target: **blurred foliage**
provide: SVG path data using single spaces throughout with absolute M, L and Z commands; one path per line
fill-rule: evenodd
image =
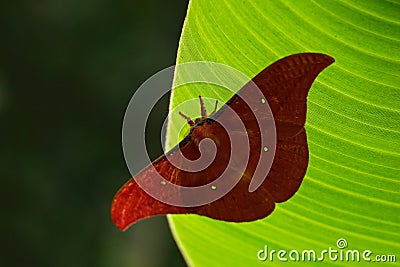
M 175 63 L 176 52 L 181 29 L 187 6 L 187 0 L 172 1 L 165 5 L 164 1 L 114 1 L 104 0 L 76 1 L 59 1 L 40 0 L 36 1 L 1 1 L 0 6 L 0 157 L 1 196 L 3 205 L 1 225 L 3 247 L 0 258 L 0 266 L 183 266 L 184 262 L 169 232 L 165 218 L 159 217 L 140 222 L 123 235 L 112 223 L 109 214 L 110 205 L 114 194 L 130 176 L 123 158 L 121 144 L 121 124 L 126 106 L 135 89 L 153 73 Z M 150 137 L 150 149 L 153 156 L 160 153 L 158 131 L 156 135 Z M 162 114 L 167 112 L 166 102 Z

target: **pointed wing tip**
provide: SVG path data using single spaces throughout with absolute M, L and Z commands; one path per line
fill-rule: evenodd
M 313 58 L 314 62 L 322 67 L 321 71 L 335 62 L 335 59 L 332 57 L 328 55 L 320 53 L 304 53 L 306 54 L 311 55 L 315 58 Z
M 115 225 L 120 231 L 125 232 L 132 224 L 127 225 L 125 224 L 121 224 L 117 222 L 113 221 Z
M 114 224 L 116 226 L 122 231 L 124 232 L 131 224 L 127 224 L 123 214 L 124 212 L 122 211 L 120 206 L 118 202 L 117 196 L 116 196 L 113 201 L 111 208 L 111 217 L 112 221 Z
M 321 56 L 321 60 L 323 57 L 323 61 L 326 65 L 326 67 L 334 63 L 335 61 L 336 60 L 332 57 L 328 55 L 324 54 L 317 54 L 319 53 L 315 54 Z
M 121 212 L 113 206 L 111 208 L 111 217 L 112 221 L 116 227 L 120 229 L 122 232 L 126 231 L 129 227 L 129 226 L 133 224 L 135 222 L 129 223 L 128 224 Z
M 304 52 L 306 53 L 301 53 L 290 55 L 279 60 L 276 62 L 285 61 L 296 58 L 299 59 L 305 59 L 306 61 L 307 62 L 316 64 L 320 64 L 324 66 L 324 68 L 330 65 L 335 62 L 335 59 L 327 54 L 310 52 Z
M 112 221 L 121 231 L 124 231 L 137 222 L 147 218 L 160 215 L 185 213 L 186 209 L 182 209 L 166 204 L 155 199 L 144 191 L 138 184 L 135 179 L 131 178 L 117 193 L 113 199 L 110 212 Z
M 114 225 L 118 227 L 121 231 L 125 231 L 133 224 L 137 221 L 132 218 L 130 209 L 132 209 L 132 203 L 130 197 L 135 190 L 135 184 L 133 180 L 134 179 L 130 179 L 116 194 L 113 199 L 110 212 L 111 218 Z

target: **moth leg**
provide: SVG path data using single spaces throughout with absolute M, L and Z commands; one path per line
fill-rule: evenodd
M 194 126 L 195 122 L 194 124 L 193 120 L 191 120 L 191 118 L 185 115 L 181 112 L 179 112 L 179 116 L 180 114 L 188 123 L 191 127 Z
M 207 117 L 207 115 L 205 107 L 204 102 L 201 96 L 199 96 L 201 111 L 201 113 L 202 119 L 206 119 Z
M 213 111 L 214 112 L 210 113 L 208 117 L 211 117 L 216 113 L 218 104 L 218 100 L 216 100 L 215 106 Z

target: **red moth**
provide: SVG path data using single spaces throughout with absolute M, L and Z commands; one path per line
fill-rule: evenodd
M 191 126 L 190 132 L 177 147 L 173 148 L 167 155 L 178 158 L 183 156 L 190 160 L 195 160 L 200 156 L 199 143 L 204 138 L 211 138 L 216 145 L 216 155 L 210 166 L 203 170 L 196 172 L 190 172 L 178 169 L 169 162 L 165 155 L 156 160 L 149 166 L 144 169 L 126 183 L 116 195 L 113 201 L 111 211 L 112 220 L 121 230 L 125 230 L 132 224 L 141 219 L 153 216 L 167 214 L 183 214 L 192 213 L 226 221 L 237 222 L 251 221 L 263 218 L 270 214 L 275 207 L 275 203 L 284 202 L 293 196 L 299 188 L 306 172 L 308 164 L 308 148 L 306 134 L 304 126 L 306 117 L 306 100 L 308 92 L 313 82 L 321 71 L 334 62 L 333 58 L 323 54 L 311 53 L 303 53 L 289 56 L 277 61 L 265 69 L 252 79 L 262 92 L 271 109 L 276 128 L 276 148 L 270 172 L 264 174 L 266 178 L 255 192 L 249 192 L 249 185 L 262 151 L 260 132 L 266 129 L 259 129 L 251 110 L 260 109 L 265 102 L 257 100 L 256 106 L 250 107 L 236 94 L 226 103 L 239 117 L 244 124 L 249 140 L 250 156 L 239 181 L 233 189 L 221 198 L 211 203 L 194 207 L 185 207 L 169 205 L 154 198 L 144 192 L 135 180 L 140 178 L 156 187 L 162 187 L 156 171 L 166 180 L 174 184 L 187 187 L 194 187 L 207 184 L 215 180 L 227 169 L 234 175 L 234 169 L 228 163 L 230 157 L 236 158 L 236 162 L 241 161 L 239 153 L 231 156 L 229 134 L 215 119 L 220 118 L 234 121 L 222 109 L 207 116 L 201 97 L 201 117 L 194 121 L 182 114 Z M 250 88 L 246 84 L 239 92 L 244 93 Z M 182 154 L 174 153 L 179 149 Z

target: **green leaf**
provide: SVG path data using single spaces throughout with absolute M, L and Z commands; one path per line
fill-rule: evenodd
M 279 1 L 254 0 L 250 1 L 227 0 L 190 0 L 179 48 L 177 62 L 212 61 L 227 64 L 252 77 L 276 60 L 288 55 L 303 52 L 318 52 L 327 54 L 335 58 L 336 62 L 320 74 L 310 90 L 306 125 L 310 154 L 309 167 L 302 185 L 296 195 L 287 202 L 278 204 L 273 214 L 262 220 L 249 223 L 229 223 L 194 215 L 179 215 L 169 216 L 170 225 L 176 240 L 187 262 L 192 266 L 279 266 L 283 264 L 275 257 L 272 261 L 262 262 L 257 259 L 257 252 L 267 245 L 270 250 L 314 249 L 317 253 L 330 247 L 337 250 L 336 241 L 340 238 L 345 238 L 349 246 L 345 249 L 372 250 L 372 260 L 376 254 L 396 254 L 399 261 L 400 237 L 400 76 L 400 3 L 394 0 L 353 1 L 349 0 Z M 227 100 L 232 96 L 224 91 L 210 90 L 208 86 L 192 84 L 184 93 L 177 90 L 172 93 L 171 109 L 186 100 L 201 95 Z M 172 116 L 169 125 L 167 140 L 170 147 L 178 142 L 180 129 L 185 122 L 181 118 Z M 324 263 L 328 265 L 346 265 L 344 260 L 330 261 L 326 255 Z M 192 105 L 189 111 L 191 117 L 199 117 L 199 106 Z M 310 262 L 298 262 L 299 266 Z

